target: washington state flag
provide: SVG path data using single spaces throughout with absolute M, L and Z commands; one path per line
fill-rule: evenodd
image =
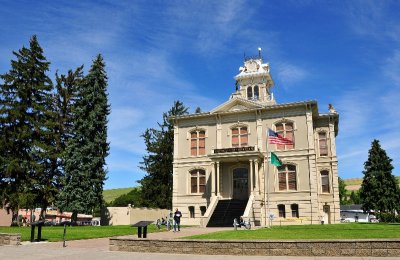
M 277 166 L 281 166 L 282 164 L 281 160 L 279 158 L 275 153 L 271 152 L 270 157 L 270 163 L 273 165 Z

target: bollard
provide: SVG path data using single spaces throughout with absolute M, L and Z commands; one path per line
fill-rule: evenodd
M 64 223 L 64 227 L 63 238 L 63 247 L 66 247 L 66 223 Z
M 235 232 L 237 229 L 237 220 L 235 217 L 233 224 Z

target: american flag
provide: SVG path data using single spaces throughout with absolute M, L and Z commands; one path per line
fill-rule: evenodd
M 268 142 L 271 144 L 289 145 L 293 145 L 293 141 L 284 137 L 280 135 L 274 131 L 268 128 Z

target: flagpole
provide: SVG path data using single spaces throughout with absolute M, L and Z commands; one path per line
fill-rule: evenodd
M 269 228 L 269 222 L 267 222 L 267 214 L 269 211 L 269 155 L 269 144 L 269 128 L 268 128 L 267 132 L 266 153 L 267 151 L 266 159 L 267 157 L 266 164 L 266 170 L 264 178 L 264 208 L 265 222 L 265 226 Z

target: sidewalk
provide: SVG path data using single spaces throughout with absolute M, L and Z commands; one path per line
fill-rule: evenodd
M 47 259 L 51 260 L 58 259 L 82 259 L 87 260 L 94 259 L 99 260 L 106 259 L 134 259 L 157 260 L 161 259 L 166 260 L 206 260 L 210 259 L 215 260 L 237 260 L 241 259 L 258 260 L 303 260 L 322 259 L 326 260 L 331 259 L 342 260 L 345 258 L 337 257 L 299 257 L 277 256 L 247 256 L 203 255 L 168 254 L 150 253 L 122 252 L 112 252 L 108 250 L 109 246 L 109 238 L 100 238 L 97 239 L 66 241 L 66 248 L 63 247 L 63 242 L 44 242 L 36 243 L 24 242 L 19 246 L 0 246 L 0 259 L 4 260 L 13 259 L 21 259 L 38 260 Z M 175 233 L 171 231 L 152 233 L 148 233 L 148 239 L 171 239 L 180 238 L 193 235 L 209 233 L 224 230 L 229 230 L 232 228 L 210 228 L 189 227 L 182 228 L 180 232 Z M 383 257 L 381 258 L 365 257 L 353 257 L 345 259 L 352 259 L 356 260 L 367 259 L 383 259 L 388 260 L 400 258 Z M 122 237 L 131 237 L 137 239 L 137 235 Z

